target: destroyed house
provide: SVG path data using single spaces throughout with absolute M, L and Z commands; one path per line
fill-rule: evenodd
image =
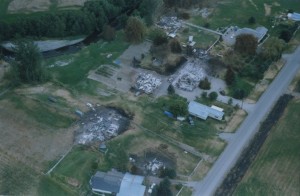
M 188 106 L 188 110 L 190 115 L 192 115 L 202 119 L 205 120 L 209 117 L 219 120 L 222 120 L 224 115 L 224 112 L 220 111 L 221 110 L 214 108 L 216 107 L 211 107 L 198 103 L 194 101 L 191 101 Z

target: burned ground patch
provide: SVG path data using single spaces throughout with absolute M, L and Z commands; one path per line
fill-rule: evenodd
M 96 107 L 92 107 L 90 111 L 84 114 L 84 115 L 79 122 L 81 127 L 76 131 L 75 136 L 75 143 L 83 144 L 87 144 L 92 142 L 101 141 L 105 141 L 114 137 L 126 131 L 130 123 L 129 117 L 122 111 L 118 109 L 109 107 L 98 106 Z

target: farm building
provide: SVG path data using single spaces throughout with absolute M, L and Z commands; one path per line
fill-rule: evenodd
M 245 28 L 241 28 L 241 29 L 237 27 L 229 27 L 226 31 L 222 36 L 222 37 L 224 41 L 227 45 L 231 46 L 235 44 L 236 38 L 239 35 L 246 34 L 250 34 L 257 38 L 258 42 L 258 43 L 262 41 L 263 38 L 267 35 L 268 29 L 262 26 L 260 27 L 255 28 L 257 29 Z
M 209 117 L 219 120 L 222 120 L 224 113 L 221 108 L 214 106 L 210 107 L 196 102 L 195 101 L 191 101 L 188 106 L 188 108 L 189 114 L 195 116 L 204 120 L 205 120 Z
M 96 172 L 96 174 L 91 178 L 90 183 L 93 192 L 98 193 L 111 194 L 119 196 L 126 196 L 131 195 L 140 196 L 144 196 L 144 195 L 146 188 L 144 185 L 142 185 L 144 178 L 143 176 L 138 176 L 127 173 L 124 174 L 115 170 L 113 170 L 106 173 L 102 172 Z

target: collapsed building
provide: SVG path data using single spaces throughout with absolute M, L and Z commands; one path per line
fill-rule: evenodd
M 82 144 L 87 144 L 96 141 L 104 141 L 109 139 L 115 137 L 125 131 L 129 125 L 130 122 L 128 117 L 116 109 L 98 106 L 99 107 L 92 107 L 92 109 L 84 115 L 80 121 L 80 128 L 76 132 L 75 143 Z
M 193 91 L 198 85 L 201 79 L 203 79 L 205 76 L 205 72 L 198 61 L 193 60 L 188 62 L 187 63 L 179 72 L 177 76 L 175 78 L 172 83 L 172 85 L 182 90 L 189 91 Z
M 176 36 L 176 32 L 182 27 L 182 24 L 177 17 L 167 17 L 165 16 L 160 19 L 160 20 L 156 25 L 160 28 L 164 29 L 166 31 L 167 35 L 174 38 Z
M 137 78 L 136 80 L 135 87 L 136 90 L 139 91 L 143 92 L 147 94 L 151 94 L 154 90 L 160 86 L 162 82 L 161 83 L 161 79 L 155 77 L 151 74 L 145 73 L 140 73 Z

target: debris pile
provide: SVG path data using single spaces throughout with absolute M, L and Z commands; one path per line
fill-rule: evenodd
M 137 78 L 135 85 L 136 90 L 144 92 L 147 94 L 151 94 L 157 87 L 161 85 L 161 79 L 159 79 L 155 77 L 151 74 L 145 73 L 140 73 Z
M 157 175 L 159 170 L 164 167 L 164 166 L 163 162 L 160 161 L 156 158 L 155 158 L 147 164 L 145 166 L 146 169 L 150 172 L 155 175 Z
M 200 65 L 198 61 L 189 61 L 185 66 L 179 73 L 175 79 L 173 80 L 172 85 L 177 87 L 178 88 L 187 91 L 193 91 L 198 85 L 201 79 L 203 79 L 205 75 L 205 71 L 204 70 Z
M 168 17 L 165 16 L 164 18 L 163 16 L 157 24 L 157 26 L 163 29 L 167 32 L 168 32 L 168 34 L 172 33 L 176 33 L 178 29 L 179 30 L 182 26 L 182 23 L 179 21 L 177 17 Z
M 98 141 L 104 141 L 114 137 L 126 130 L 129 124 L 129 118 L 121 114 L 117 109 L 101 107 L 102 106 L 93 107 L 89 102 L 88 106 L 92 109 L 88 113 L 84 114 L 84 115 L 80 122 L 81 126 L 77 133 L 75 138 L 75 142 L 81 144 L 87 144 L 91 142 Z

